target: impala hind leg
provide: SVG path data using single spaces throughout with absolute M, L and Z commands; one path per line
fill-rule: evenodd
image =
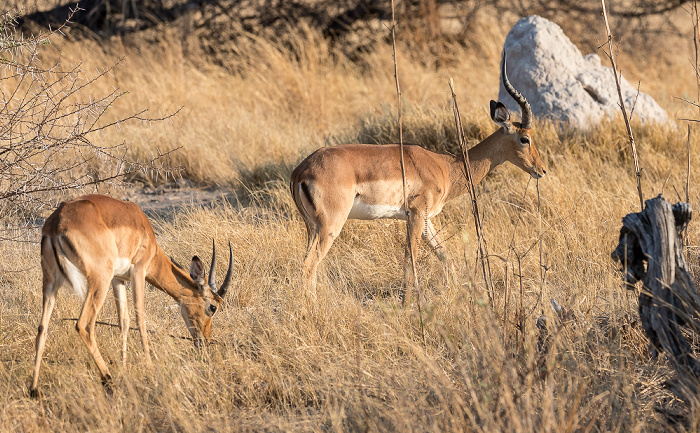
M 317 270 L 318 266 L 328 252 L 334 240 L 337 235 L 334 236 L 332 232 L 325 231 L 316 234 L 313 244 L 311 246 L 304 263 L 304 279 L 309 289 L 315 294 L 317 283 Z
M 318 266 L 330 249 L 336 237 L 337 237 L 345 223 L 347 214 L 332 220 L 323 222 L 313 227 L 313 235 L 309 235 L 309 245 L 304 263 L 304 280 L 311 291 L 315 294 L 317 282 L 317 270 Z
M 112 283 L 114 294 L 118 317 L 122 344 L 122 365 L 126 365 L 127 355 L 127 343 L 130 320 L 128 309 L 125 283 L 121 280 L 117 279 L 113 279 Z
M 302 277 L 305 285 L 311 290 L 315 290 L 316 286 L 316 273 L 318 264 L 317 251 L 319 240 L 318 231 L 316 227 L 308 223 L 306 224 L 307 230 L 307 248 L 303 264 L 303 275 Z
M 95 325 L 97 316 L 103 305 L 109 289 L 111 280 L 109 278 L 101 277 L 99 272 L 92 272 L 87 278 L 88 284 L 87 293 L 76 327 L 78 333 L 86 345 L 89 352 L 93 358 L 101 374 L 103 385 L 108 392 L 111 392 L 111 387 L 112 377 L 106 364 L 98 348 L 96 340 Z
M 35 398 L 39 397 L 38 386 L 39 372 L 47 336 L 48 326 L 55 304 L 56 294 L 62 283 L 62 277 L 52 270 L 47 269 L 46 265 L 42 259 L 43 281 L 43 304 L 42 315 L 36 339 L 36 355 L 32 383 L 30 389 L 30 397 Z M 48 248 L 52 248 L 49 243 Z

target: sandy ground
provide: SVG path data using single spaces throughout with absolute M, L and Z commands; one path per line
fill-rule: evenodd
M 235 194 L 231 189 L 217 186 L 203 187 L 186 180 L 180 180 L 156 187 L 140 185 L 135 185 L 126 192 L 124 198 L 139 205 L 144 212 L 150 217 L 156 216 L 163 217 L 174 214 L 176 210 L 185 207 L 209 207 L 214 203 L 221 200 L 232 202 L 236 200 Z

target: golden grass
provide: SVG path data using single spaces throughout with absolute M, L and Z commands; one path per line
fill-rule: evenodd
M 103 134 L 104 143 L 126 142 L 136 157 L 147 156 L 157 148 L 183 147 L 173 158 L 192 180 L 235 187 L 242 181 L 249 189 L 245 204 L 219 203 L 211 209 L 186 208 L 154 223 L 161 246 L 183 264 L 194 254 L 209 258 L 211 237 L 216 239 L 222 252 L 226 238 L 234 244 L 235 278 L 225 305 L 214 319 L 214 344 L 199 352 L 188 342 L 167 336 L 187 333 L 175 305 L 168 297 L 150 288 L 146 310 L 155 360 L 153 368 L 143 367 L 137 335 L 130 336 L 128 364 L 121 367 L 118 331 L 100 327 L 98 343 L 116 378 L 115 395 L 105 395 L 92 362 L 68 319 L 77 316 L 81 302 L 66 289 L 62 291 L 52 320 L 40 381 L 42 401 L 29 400 L 28 389 L 41 301 L 37 233 L 26 234 L 27 243 L 0 243 L 0 432 L 31 431 L 519 431 L 663 431 L 668 427 L 653 408 L 676 406 L 661 384 L 670 372 L 666 360 L 650 361 L 639 330 L 612 332 L 597 326 L 601 315 L 619 329 L 626 314 L 636 315 L 636 294 L 624 291 L 610 254 L 617 242 L 621 217 L 639 208 L 622 120 L 616 118 L 585 134 L 537 121 L 536 144 L 547 166 L 547 177 L 540 181 L 544 261 L 549 269 L 545 286 L 540 288 L 537 249 L 526 252 L 539 237 L 535 182 L 512 166 L 501 166 L 478 187 L 489 251 L 509 262 L 493 259 L 495 306 L 488 309 L 482 282 L 474 273 L 475 241 L 470 206 L 465 198 L 449 204 L 439 219 L 455 271 L 446 276 L 440 263 L 422 245 L 417 262 L 424 295 L 425 347 L 422 343 L 416 307 L 401 310 L 396 296 L 402 279 L 404 225 L 393 221 L 349 222 L 321 267 L 318 298 L 312 299 L 302 288 L 299 270 L 305 245 L 304 228 L 287 190 L 288 173 L 297 161 L 327 141 L 393 141 L 393 84 L 389 47 L 380 47 L 360 64 L 347 63 L 310 30 L 303 30 L 295 53 L 264 40 L 254 40 L 255 50 L 225 66 L 236 73 L 185 56 L 174 39 L 140 49 L 112 46 L 107 54 L 90 42 L 57 44 L 55 53 L 68 61 L 83 60 L 86 70 L 111 63 L 120 49 L 128 60 L 102 90 L 114 84 L 130 92 L 115 108 L 115 117 L 147 107 L 159 115 L 185 106 L 176 121 L 149 125 L 126 124 Z M 473 143 L 495 129 L 485 109 L 497 92 L 499 46 L 506 34 L 497 28 L 484 36 L 480 51 L 452 46 L 450 65 L 436 70 L 423 65 L 418 55 L 400 55 L 401 83 L 407 103 L 406 139 L 436 149 L 449 149 L 454 138 L 446 78 L 454 76 L 468 136 Z M 673 202 L 684 195 L 684 155 L 675 160 L 685 141 L 684 131 L 636 125 L 646 197 L 662 192 Z M 680 91 L 695 94 L 692 71 L 683 61 L 656 66 L 647 86 L 676 117 L 695 113 L 669 97 Z M 550 316 L 549 297 L 573 309 L 583 320 L 556 333 L 544 365 L 538 363 L 535 318 L 543 312 Z M 520 292 L 516 254 L 521 256 L 526 338 L 516 329 Z M 113 301 L 109 298 L 100 319 L 117 323 Z M 700 177 L 700 156 L 694 151 L 691 157 L 693 183 Z M 691 222 L 689 239 L 695 245 L 699 231 Z M 622 57 L 620 64 L 648 61 Z M 696 188 L 691 191 L 691 204 L 700 198 Z M 696 263 L 694 248 L 688 261 Z

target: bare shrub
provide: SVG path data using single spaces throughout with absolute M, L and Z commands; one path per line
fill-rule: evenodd
M 66 191 L 94 189 L 98 186 L 116 183 L 125 176 L 139 172 L 168 176 L 174 170 L 161 164 L 164 154 L 159 152 L 148 160 L 134 161 L 129 159 L 126 143 L 103 147 L 92 139 L 100 132 L 130 120 L 161 120 L 142 117 L 146 110 L 123 117 L 110 116 L 109 110 L 125 92 L 113 87 L 111 92 L 97 96 L 90 94 L 91 85 L 114 72 L 122 61 L 100 70 L 89 72 L 82 69 L 80 63 L 69 65 L 58 63 L 43 65 L 40 49 L 62 34 L 63 27 L 35 36 L 24 37 L 15 32 L 17 14 L 7 13 L 0 18 L 0 215 L 5 223 L 19 218 L 34 217 L 47 207 L 54 206 Z

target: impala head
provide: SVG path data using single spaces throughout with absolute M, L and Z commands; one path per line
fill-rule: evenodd
M 542 178 L 546 172 L 544 165 L 532 141 L 532 113 L 530 104 L 509 82 L 506 69 L 506 55 L 504 50 L 502 62 L 502 77 L 504 86 L 509 95 L 516 101 L 521 108 L 521 122 L 512 122 L 509 111 L 501 102 L 491 101 L 490 106 L 491 116 L 495 123 L 503 127 L 504 140 L 508 143 L 504 146 L 505 160 L 509 161 L 536 179 Z
M 203 342 L 209 339 L 211 332 L 212 317 L 218 310 L 229 287 L 232 274 L 232 248 L 229 241 L 229 250 L 230 254 L 228 270 L 221 287 L 217 289 L 215 280 L 216 252 L 214 243 L 208 282 L 205 284 L 205 269 L 203 264 L 197 256 L 193 257 L 190 269 L 190 276 L 197 287 L 197 293 L 191 297 L 184 297 L 180 303 L 182 315 L 197 347 L 200 347 Z

